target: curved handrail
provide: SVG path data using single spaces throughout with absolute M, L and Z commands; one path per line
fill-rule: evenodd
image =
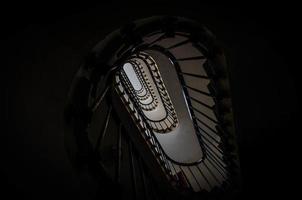
M 171 101 L 161 79 L 158 70 L 156 70 L 156 77 L 157 75 L 160 79 L 161 83 L 161 89 L 159 86 L 158 80 L 154 78 L 153 74 L 155 70 L 152 70 L 150 66 L 148 65 L 150 65 L 145 59 L 153 59 L 149 56 L 148 56 L 143 59 L 145 57 L 140 56 L 138 53 L 138 57 L 130 57 L 133 59 L 139 59 L 143 61 L 145 63 L 151 73 L 151 69 L 152 71 L 151 75 L 156 88 L 159 94 L 159 98 L 161 98 L 161 101 L 165 110 L 165 116 L 158 120 L 151 119 L 144 115 L 148 120 L 149 122 L 154 123 L 158 123 L 161 127 L 161 129 L 156 128 L 157 132 L 162 132 L 163 128 L 161 124 L 159 123 L 161 123 L 165 124 L 166 128 L 164 129 L 168 130 L 172 130 L 171 129 L 176 127 L 178 123 L 178 121 L 176 113 Z M 154 61 L 150 62 L 154 64 L 154 69 L 158 69 Z M 135 97 L 134 95 L 134 99 L 137 99 L 136 95 Z M 130 86 L 130 90 L 133 91 L 131 88 Z M 139 65 L 141 64 L 137 63 L 135 63 Z M 167 120 L 168 122 L 165 121 Z
M 174 163 L 181 166 L 191 166 L 196 165 L 202 162 L 204 158 L 204 157 L 199 160 L 195 162 L 189 163 L 185 163 L 179 162 L 173 159 L 167 155 L 163 148 L 160 144 L 157 138 L 156 137 L 154 132 L 152 131 L 153 129 L 146 121 L 145 123 L 147 127 L 150 131 L 153 139 L 154 139 L 157 144 L 159 144 L 159 147 L 162 151 L 164 155 L 167 159 L 173 163 Z M 144 114 L 139 108 L 138 110 L 139 114 L 142 116 L 144 116 Z M 124 83 L 121 81 L 119 82 L 123 85 Z M 138 103 L 134 101 L 133 103 L 136 104 Z M 136 107 L 139 107 L 137 104 Z M 130 92 L 128 95 L 130 96 Z M 128 92 L 127 90 L 124 91 Z M 125 85 L 124 86 L 125 88 Z

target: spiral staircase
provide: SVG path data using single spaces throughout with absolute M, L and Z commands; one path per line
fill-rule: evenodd
M 240 190 L 240 180 L 239 165 L 231 97 L 228 76 L 224 55 L 222 50 L 212 33 L 196 22 L 184 18 L 159 16 L 133 22 L 110 34 L 94 48 L 75 76 L 71 89 L 65 112 L 66 128 L 65 140 L 70 159 L 77 169 L 86 166 L 99 182 L 111 191 L 118 191 L 120 199 L 202 199 L 222 199 L 233 198 Z

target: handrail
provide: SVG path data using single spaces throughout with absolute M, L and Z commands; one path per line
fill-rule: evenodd
M 205 71 L 208 76 L 199 75 L 186 71 L 181 73 L 180 65 L 186 61 L 203 59 L 207 58 L 211 63 L 211 57 L 216 51 L 212 50 L 216 43 L 212 44 L 212 39 L 208 40 L 207 35 L 211 36 L 204 28 L 200 29 L 194 25 L 187 26 L 188 22 L 176 24 L 176 26 L 168 21 L 166 22 L 160 18 L 160 23 L 144 25 L 136 24 L 125 31 L 116 31 L 116 33 L 96 48 L 93 53 L 93 61 L 87 70 L 92 70 L 85 78 L 89 79 L 91 85 L 88 98 L 88 107 L 90 114 L 101 111 L 101 106 L 107 106 L 107 103 L 112 106 L 110 101 L 102 103 L 112 88 L 115 89 L 120 96 L 123 103 L 131 118 L 139 130 L 150 150 L 155 157 L 161 168 L 165 173 L 172 186 L 175 186 L 174 182 L 192 190 L 196 182 L 199 189 L 194 188 L 195 191 L 204 189 L 208 184 L 211 189 L 217 186 L 215 180 L 218 184 L 227 182 L 231 173 L 228 154 L 224 151 L 229 147 L 221 144 L 230 145 L 227 136 L 222 134 L 228 128 L 225 123 L 218 124 L 218 122 L 223 122 L 223 118 L 218 118 L 212 123 L 201 115 L 197 114 L 198 110 L 203 111 L 204 106 L 213 111 L 221 105 L 219 99 L 208 86 L 209 95 L 207 99 L 213 98 L 215 106 L 207 105 L 206 102 L 201 102 L 203 96 L 198 94 L 204 92 L 195 90 L 193 96 L 193 91 L 189 89 L 190 84 L 185 85 L 184 78 L 201 78 L 206 79 L 205 83 L 212 82 L 212 74 L 216 75 L 215 80 L 220 81 L 221 76 L 216 74 L 216 67 L 213 73 L 209 73 L 207 67 L 212 65 L 207 62 L 203 65 Z M 148 59 L 148 55 L 141 51 L 145 50 L 155 50 L 167 56 L 174 66 L 182 84 L 189 110 L 204 157 L 193 163 L 180 163 L 170 158 L 166 153 L 156 137 L 156 130 L 161 129 L 166 129 L 177 121 L 176 114 L 172 104 L 154 60 Z M 149 81 L 154 81 L 154 89 L 157 89 L 159 96 L 157 98 L 161 100 L 166 112 L 166 118 L 162 121 L 151 121 L 145 118 L 143 104 L 150 102 L 145 99 L 152 95 L 152 90 L 145 93 L 144 89 L 149 89 Z M 199 50 L 196 46 L 200 45 L 201 40 L 206 47 L 201 47 L 202 50 L 209 48 L 209 53 L 202 52 L 202 56 L 192 56 L 177 58 L 173 57 L 172 52 L 175 48 L 187 43 L 192 42 L 192 46 Z M 134 87 L 122 71 L 122 65 L 125 61 L 132 62 L 137 76 L 141 82 L 141 86 L 145 85 L 145 87 Z M 108 134 L 110 130 L 108 126 L 115 117 L 118 107 L 110 107 L 102 129 L 99 134 L 96 146 L 102 146 L 102 141 Z M 119 134 L 116 142 L 118 148 L 115 180 L 120 181 L 119 176 L 121 172 L 121 146 L 123 138 L 121 134 L 122 128 L 120 123 Z M 141 75 L 140 66 L 146 67 L 142 63 L 145 62 L 151 75 L 149 80 L 146 79 Z M 181 35 L 188 38 L 184 41 L 167 45 L 175 35 Z M 151 42 L 145 41 L 144 37 L 160 33 L 157 38 L 153 37 Z M 108 79 L 110 82 L 112 77 L 116 78 L 114 83 L 114 87 L 108 86 Z M 161 40 L 166 38 L 170 39 L 164 43 L 165 48 L 159 46 Z M 137 168 L 131 165 L 132 175 L 137 173 Z M 132 57 L 138 58 L 144 61 L 135 63 Z M 150 106 L 155 106 L 155 98 L 151 101 Z M 200 174 L 204 178 L 205 182 L 201 183 Z M 165 24 L 172 25 L 166 29 Z M 104 76 L 103 71 L 110 72 Z M 207 180 L 211 178 L 208 173 L 212 174 L 212 180 Z M 200 31 L 202 39 L 198 36 Z M 204 31 L 207 36 L 202 36 Z M 134 32 L 135 37 L 131 37 Z M 135 175 L 131 176 L 135 179 Z M 221 188 L 225 188 L 223 184 Z
M 180 81 L 183 88 L 184 93 L 188 104 L 189 109 L 195 129 L 195 130 L 198 135 L 198 127 L 194 110 L 192 109 L 193 107 L 192 105 L 190 96 L 187 90 L 187 85 L 186 87 L 185 82 L 181 74 L 181 70 L 178 62 L 179 60 L 174 57 L 174 55 L 167 51 L 166 50 L 166 49 L 162 47 L 157 45 L 153 45 L 152 47 L 149 47 L 149 49 L 155 50 L 160 52 L 167 56 L 171 61 L 175 67 L 176 71 L 178 72 L 178 76 Z M 207 155 L 207 151 L 206 151 L 202 140 L 201 140 L 199 136 L 199 142 L 203 151 L 204 159 Z M 206 57 L 202 56 L 199 56 L 198 59 L 203 59 Z M 195 59 L 198 57 L 193 57 L 195 58 L 187 58 L 190 59 Z
M 128 95 L 131 96 L 136 103 L 140 105 L 141 105 L 139 100 L 137 98 L 132 88 L 130 82 L 129 84 L 128 78 L 123 76 L 123 72 L 121 69 L 121 80 L 125 81 L 125 88 L 127 88 L 132 92 Z M 168 117 L 170 116 L 166 115 L 166 117 L 160 120 L 155 120 L 149 119 L 143 112 L 143 115 L 148 122 L 149 120 L 149 122 L 154 124 L 155 126 L 157 125 L 153 123 L 159 123 L 160 127 L 161 126 L 160 122 L 162 122 Z M 156 129 L 159 130 L 160 132 L 160 129 Z M 161 127 L 162 129 L 164 128 L 162 127 Z M 173 125 L 172 123 L 171 126 Z
M 134 115 L 133 114 L 138 113 L 138 121 L 143 123 L 143 125 L 140 125 L 140 123 L 137 123 L 135 124 L 142 127 L 140 128 L 146 130 L 148 134 L 147 136 L 149 136 L 151 141 L 152 141 L 152 145 L 156 145 L 155 146 L 160 153 L 160 154 L 164 155 L 166 153 L 164 153 L 162 148 L 159 144 L 158 140 L 157 139 L 152 131 L 152 129 L 149 124 L 144 121 L 143 114 L 141 110 L 136 108 L 139 108 L 137 104 L 137 102 L 131 100 L 129 91 L 125 90 L 125 91 L 128 95 L 128 98 L 127 103 L 132 103 L 128 101 L 132 101 L 137 106 L 133 106 L 133 113 L 131 116 L 134 117 Z M 125 85 L 124 84 L 120 79 L 118 83 L 117 81 L 118 86 L 120 83 L 125 89 Z M 117 91 L 119 91 L 118 89 Z M 152 150 L 154 150 L 153 148 Z
M 188 187 L 193 188 L 190 181 L 188 179 L 187 174 L 191 174 L 193 181 L 195 180 L 200 190 L 203 189 L 192 171 L 192 167 L 196 167 L 196 168 L 211 188 L 211 184 L 205 175 L 203 174 L 199 164 L 205 161 L 204 165 L 212 175 L 217 182 L 221 182 L 213 172 L 216 170 L 223 178 L 226 183 L 228 183 L 227 176 L 228 178 L 229 174 L 226 162 L 223 157 L 224 149 L 214 145 L 221 144 L 221 143 L 211 136 L 200 127 L 197 122 L 203 120 L 195 117 L 195 112 L 200 113 L 217 125 L 220 123 L 220 119 L 216 115 L 217 120 L 212 119 L 200 110 L 192 105 L 191 100 L 201 104 L 210 109 L 214 109 L 215 108 L 197 100 L 189 95 L 188 89 L 195 89 L 195 91 L 208 96 L 216 100 L 217 96 L 211 92 L 207 93 L 194 88 L 187 86 L 183 76 L 191 76 L 212 81 L 212 77 L 182 72 L 178 62 L 181 61 L 201 59 L 207 58 L 204 55 L 177 59 L 169 52 L 169 48 L 165 48 L 157 45 L 156 43 L 167 37 L 162 35 L 152 42 L 152 46 L 148 44 L 142 48 L 136 48 L 130 58 L 138 58 L 142 60 L 149 69 L 151 76 L 165 109 L 166 113 L 165 119 L 171 123 L 178 118 L 169 117 L 176 113 L 170 101 L 169 95 L 165 89 L 164 85 L 156 65 L 156 62 L 147 54 L 141 51 L 147 50 L 155 50 L 160 52 L 167 56 L 173 64 L 175 68 L 183 89 L 191 117 L 198 140 L 198 141 L 203 152 L 203 157 L 199 160 L 193 163 L 184 163 L 178 162 L 170 158 L 163 149 L 154 132 L 154 128 L 151 123 L 148 123 L 143 112 L 138 105 L 135 97 L 130 94 L 132 90 L 128 91 L 126 88 L 122 76 L 118 84 L 122 84 L 122 86 L 128 95 L 128 104 L 134 104 L 128 107 L 130 110 L 134 109 L 135 111 L 130 111 L 130 115 L 138 120 L 136 124 L 143 127 L 145 133 L 147 142 L 152 141 L 151 151 L 159 154 L 157 159 L 162 158 L 167 161 L 162 165 L 163 169 L 169 166 L 169 172 L 173 171 L 174 175 L 170 176 L 171 180 L 173 178 L 181 182 L 179 173 L 183 173 L 184 178 Z M 174 48 L 183 44 L 182 43 L 170 46 L 170 48 Z M 184 44 L 192 41 L 189 38 Z M 214 134 L 219 135 L 214 130 Z M 206 132 L 204 136 L 202 132 Z M 140 62 L 135 64 L 140 65 Z M 215 115 L 218 114 L 214 112 Z
M 162 151 L 164 156 L 170 161 L 175 164 L 182 166 L 191 166 L 196 165 L 202 162 L 203 160 L 203 158 L 198 161 L 191 163 L 183 163 L 176 161 L 167 155 L 163 149 L 155 135 L 155 133 L 151 130 L 153 130 L 148 123 L 144 121 L 144 118 L 142 118 L 142 123 L 143 121 L 147 128 L 147 129 L 151 134 L 150 133 L 150 138 L 151 136 L 153 141 L 154 140 L 156 144 L 159 144 L 159 147 Z M 134 101 L 130 99 L 130 94 L 127 90 L 124 90 L 128 93 L 129 97 L 129 101 L 130 100 L 135 104 L 136 104 L 136 107 L 138 107 L 137 102 Z M 137 112 L 142 116 L 144 116 L 143 112 L 142 112 L 139 108 Z M 117 84 L 122 84 L 123 87 L 125 88 L 125 87 L 124 83 L 120 80 Z M 117 76 L 119 76 L 118 73 Z M 118 88 L 117 91 L 119 91 Z
M 168 98 L 168 94 L 165 88 L 162 80 L 161 79 L 159 83 L 157 78 L 156 80 L 156 77 L 162 78 L 161 77 L 158 70 L 156 65 L 154 61 L 153 61 L 151 57 L 147 57 L 146 55 L 145 59 L 143 59 L 139 56 L 144 55 L 142 52 L 141 54 L 137 54 L 138 57 L 147 65 L 149 69 L 152 73 L 152 78 L 155 83 L 156 83 L 155 85 L 159 93 L 161 94 L 160 97 L 162 101 L 165 105 L 164 107 L 167 114 L 168 112 L 167 108 L 168 109 L 169 108 L 173 110 L 174 110 L 173 106 L 171 106 L 172 104 L 169 97 Z M 147 60 L 146 58 L 148 58 L 151 60 L 151 64 L 146 61 Z M 152 70 L 151 67 L 152 66 L 157 70 Z M 162 86 L 162 88 L 159 87 Z M 174 114 L 173 112 L 172 114 Z M 176 113 L 175 114 L 176 116 Z
M 139 100 L 133 87 L 131 83 L 130 82 L 129 78 L 125 74 L 124 70 L 121 70 L 121 74 L 123 78 L 123 79 L 126 83 L 127 87 L 131 92 L 134 96 L 134 97 L 136 100 L 137 101 L 138 101 L 142 108 L 142 109 L 147 110 L 153 110 L 154 108 L 154 106 L 152 104 L 154 100 L 152 100 L 149 104 L 145 104 L 140 101 L 142 100 Z M 155 105 L 156 107 L 156 104 Z
M 149 87 L 148 87 L 146 82 L 145 81 L 142 77 L 142 75 L 140 71 L 140 70 L 137 69 L 136 63 L 130 60 L 128 61 L 133 67 L 134 71 L 136 74 L 142 86 L 142 90 L 140 91 L 136 91 L 136 93 L 139 98 L 140 99 L 144 100 L 149 97 L 149 96 L 153 94 L 150 91 Z M 138 95 L 142 92 L 144 88 L 146 90 L 146 94 L 142 96 Z
M 146 82 L 144 78 L 142 78 L 143 74 L 142 73 L 138 68 L 139 68 L 139 65 L 135 62 L 130 60 L 129 62 L 130 62 L 135 66 L 134 68 L 135 74 L 136 72 L 139 78 L 143 83 L 143 84 L 148 92 L 152 98 L 152 100 L 149 104 L 145 104 L 141 102 L 141 104 L 148 105 L 152 104 L 153 102 L 154 101 L 155 101 L 155 105 L 154 109 L 157 105 L 156 96 L 155 96 Z
M 136 57 L 132 57 L 126 62 L 129 62 L 135 58 L 135 59 L 139 59 L 143 61 L 146 65 L 151 73 L 152 78 L 156 88 L 159 94 L 159 98 L 160 98 L 163 104 L 163 106 L 165 110 L 165 115 L 162 119 L 158 120 L 151 119 L 146 116 L 145 114 L 143 115 L 152 126 L 154 131 L 155 129 L 157 133 L 158 132 L 165 132 L 165 130 L 171 130 L 171 129 L 176 127 L 178 122 L 178 121 L 175 110 L 174 109 L 171 101 L 165 88 L 162 80 L 160 80 L 162 83 L 158 83 L 158 80 L 154 78 L 154 73 L 156 73 L 156 76 L 161 77 L 158 71 L 159 70 L 153 70 L 158 68 L 157 67 L 155 63 L 152 59 L 151 57 L 147 57 L 146 55 L 142 55 L 140 54 Z M 142 107 L 142 108 L 146 108 L 142 104 L 139 100 L 133 88 L 130 83 L 129 79 L 124 74 L 123 70 L 121 70 L 121 74 L 122 76 L 121 80 L 125 81 L 126 83 L 127 88 L 130 90 L 134 100 L 138 102 Z M 134 62 L 133 64 L 137 65 L 141 70 L 142 68 L 139 62 L 132 61 Z M 142 59 L 143 56 L 149 60 L 147 62 L 146 59 Z M 150 64 L 154 65 L 152 70 Z M 153 96 L 152 91 L 151 94 Z M 149 86 L 148 89 L 150 89 Z

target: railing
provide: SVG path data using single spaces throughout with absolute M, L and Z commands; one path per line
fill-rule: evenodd
M 217 103 L 212 106 L 205 104 L 207 103 L 202 102 L 191 96 L 189 90 L 193 91 L 198 94 L 212 98 L 215 103 L 219 97 L 218 97 L 216 93 L 212 91 L 211 93 L 200 90 L 187 85 L 183 75 L 188 76 L 193 76 L 201 79 L 205 79 L 210 80 L 209 87 L 213 81 L 212 77 L 206 76 L 194 75 L 183 73 L 179 65 L 179 61 L 185 61 L 200 59 L 205 59 L 205 56 L 200 56 L 177 59 L 170 53 L 166 49 L 156 45 L 155 45 L 150 49 L 154 49 L 168 56 L 172 61 L 178 74 L 188 105 L 195 127 L 195 130 L 206 155 L 210 159 L 211 159 L 224 174 L 228 174 L 228 171 L 226 163 L 227 162 L 224 158 L 223 154 L 222 137 L 223 132 L 216 109 Z M 214 111 L 215 119 L 193 105 L 197 105 L 198 104 L 204 106 Z M 212 126 L 208 125 L 211 124 Z
M 139 76 L 146 78 L 146 75 L 143 68 L 140 63 L 136 60 L 134 60 L 138 58 L 147 60 L 143 60 L 148 67 L 148 68 L 151 73 L 152 79 L 154 83 L 152 88 L 151 83 L 146 81 L 147 89 L 150 90 L 153 100 L 157 104 L 162 102 L 165 112 L 165 116 L 161 119 L 157 120 L 149 119 L 143 111 L 143 115 L 145 119 L 151 127 L 154 132 L 161 133 L 169 132 L 176 127 L 178 123 L 178 119 L 175 110 L 168 94 L 166 90 L 156 65 L 154 61 L 150 57 L 145 54 L 141 53 L 142 54 L 138 54 L 138 57 L 130 58 L 128 62 L 135 64 L 139 68 L 140 72 Z M 128 78 L 123 70 L 121 70 L 120 78 L 124 83 L 125 88 L 130 91 L 130 96 L 136 103 L 140 105 L 143 110 L 147 110 L 147 109 L 151 110 L 153 103 L 147 104 L 143 104 L 137 96 Z M 159 96 L 157 97 L 154 92 L 155 88 L 158 92 Z M 160 99 L 158 102 L 158 98 Z
M 122 81 L 121 82 L 121 77 L 118 71 L 118 73 L 115 78 L 116 78 L 116 91 L 123 97 L 122 99 L 127 106 L 126 107 L 128 110 L 132 118 L 136 123 L 140 131 L 144 133 L 143 136 L 145 140 L 150 147 L 156 159 L 163 168 L 163 170 L 168 173 L 167 174 L 169 179 L 173 179 L 173 177 L 171 177 L 171 169 L 169 164 L 165 156 L 164 157 L 164 153 L 152 131 L 152 129 L 150 125 L 146 121 L 144 117 L 143 110 L 139 109 L 139 105 L 137 101 L 133 101 L 131 97 L 132 96 L 131 92 L 126 89 L 127 88 L 126 84 Z
M 172 61 L 182 86 L 195 129 L 198 139 L 205 156 L 203 160 L 198 163 L 194 163 L 189 165 L 177 162 L 167 156 L 154 134 L 154 126 L 150 126 L 138 104 L 137 100 L 124 82 L 122 77 L 118 74 L 119 80 L 116 84 L 120 85 L 118 91 L 122 90 L 124 94 L 125 102 L 128 106 L 130 114 L 140 127 L 141 132 L 146 135 L 146 140 L 150 144 L 150 148 L 166 173 L 168 178 L 176 187 L 187 188 L 196 191 L 200 191 L 206 188 L 212 188 L 218 185 L 228 185 L 229 169 L 224 154 L 224 149 L 222 146 L 223 138 L 221 134 L 221 129 L 219 119 L 216 113 L 216 103 L 213 105 L 209 105 L 190 95 L 193 92 L 212 98 L 215 103 L 217 95 L 211 90 L 208 92 L 192 87 L 186 84 L 184 76 L 191 76 L 196 78 L 209 80 L 211 84 L 212 78 L 207 75 L 190 74 L 182 71 L 179 65 L 180 61 L 200 60 L 205 59 L 204 55 L 187 57 L 176 59 L 168 50 L 188 43 L 190 40 L 176 44 L 168 48 L 161 47 L 155 44 L 166 37 L 159 36 L 148 48 L 161 52 L 165 55 Z M 168 94 L 165 88 L 158 69 L 154 60 L 145 53 L 140 52 L 134 55 L 128 60 L 135 59 L 140 59 L 148 66 L 162 102 L 164 103 L 167 114 L 173 115 L 175 111 L 170 109 L 170 104 Z M 198 107 L 203 106 L 214 111 L 215 117 L 209 115 Z M 141 69 L 140 62 L 134 61 Z
M 140 98 L 136 95 L 136 92 L 133 87 L 132 84 L 131 84 L 129 79 L 125 73 L 124 70 L 121 70 L 121 78 L 122 76 L 124 83 L 125 81 L 125 86 L 130 90 L 133 95 L 133 99 L 134 97 L 135 99 L 139 104 L 143 110 L 152 110 L 156 108 L 156 104 L 158 104 L 154 101 L 154 97 L 150 95 L 151 96 L 147 96 L 151 98 L 152 98 L 151 102 L 146 104 L 142 101 L 144 100 Z M 147 93 L 146 95 L 148 95 Z
M 225 145 L 221 145 L 227 140 L 224 138 L 226 127 L 224 121 L 216 113 L 218 99 L 220 98 L 214 90 L 216 87 L 209 87 L 210 92 L 201 90 L 188 85 L 185 80 L 185 77 L 192 77 L 210 81 L 211 86 L 215 83 L 212 76 L 215 72 L 208 63 L 204 64 L 206 75 L 195 74 L 190 72 L 181 70 L 181 62 L 196 61 L 202 62 L 207 59 L 206 48 L 196 40 L 193 41 L 190 33 L 173 32 L 172 36 L 165 33 L 164 28 L 158 31 L 147 35 L 149 36 L 158 34 L 158 37 L 154 37 L 154 40 L 144 43 L 144 38 L 146 35 L 142 36 L 143 42 L 139 42 L 130 46 L 123 44 L 124 40 L 119 41 L 124 45 L 117 53 L 118 62 L 114 59 L 108 63 L 101 55 L 101 64 L 105 64 L 111 69 L 100 82 L 90 81 L 98 85 L 90 91 L 88 104 L 89 112 L 83 112 L 85 124 L 90 122 L 90 114 L 102 114 L 103 123 L 93 121 L 97 124 L 103 124 L 100 129 L 97 129 L 98 135 L 97 139 L 93 138 L 94 146 L 94 153 L 106 146 L 106 137 L 113 133 L 110 127 L 116 111 L 112 104 L 111 99 L 105 103 L 108 108 L 104 113 L 104 100 L 108 93 L 113 89 L 119 94 L 130 116 L 135 123 L 159 166 L 166 176 L 171 185 L 181 191 L 186 190 L 198 192 L 205 189 L 209 191 L 218 186 L 224 191 L 226 185 L 230 185 L 229 179 L 231 171 L 229 160 L 225 159 Z M 148 49 L 158 51 L 165 55 L 171 60 L 180 80 L 198 139 L 203 150 L 205 157 L 201 160 L 195 163 L 190 164 L 180 163 L 170 158 L 165 152 L 161 146 L 155 134 L 159 132 L 167 132 L 176 127 L 178 122 L 176 114 L 167 91 L 166 90 L 155 61 L 143 51 Z M 117 183 L 121 183 L 121 175 L 123 167 L 122 162 L 126 160 L 122 158 L 122 154 L 128 154 L 129 162 L 128 164 L 131 174 L 131 182 L 133 186 L 134 198 L 137 198 L 138 185 L 136 177 L 141 175 L 144 190 L 154 187 L 155 183 L 150 185 L 144 183 L 150 180 L 144 180 L 144 177 L 151 176 L 145 165 L 143 155 L 138 156 L 139 152 L 135 150 L 135 145 L 126 135 L 122 135 L 123 129 L 122 124 L 119 124 L 118 133 L 116 140 L 116 156 L 111 156 L 112 159 L 116 159 L 114 179 Z M 206 54 L 178 58 L 173 56 L 169 51 L 190 43 L 196 48 Z M 135 72 L 140 81 L 142 88 L 138 90 L 134 90 L 130 81 L 123 70 L 120 69 L 120 64 L 126 61 L 129 62 L 134 66 Z M 155 110 L 157 105 L 156 98 L 161 101 L 167 114 L 162 121 L 154 121 L 150 120 L 145 116 L 145 112 Z M 159 44 L 162 40 L 176 36 L 183 36 L 187 39 L 162 48 Z M 80 123 L 75 123 L 77 133 L 81 131 L 83 132 L 78 139 L 79 142 L 86 143 L 81 136 L 86 137 L 88 131 L 78 129 L 85 127 Z M 152 79 L 145 79 L 142 64 L 135 59 L 139 59 L 148 67 Z M 208 104 L 201 100 L 200 96 L 213 99 L 214 105 Z M 148 86 L 151 80 L 154 84 L 155 88 L 158 92 L 158 96 L 152 95 L 152 87 Z M 200 106 L 214 111 L 215 117 L 208 114 Z M 143 102 L 148 98 L 153 98 L 149 107 Z M 115 88 L 111 88 L 110 82 L 114 76 Z M 108 49 L 115 49 L 109 44 L 102 52 Z M 99 94 L 90 98 L 94 90 Z M 123 149 L 121 143 L 128 143 L 127 147 Z M 98 70 L 92 71 L 94 75 L 98 76 Z M 105 56 L 111 57 L 111 51 Z M 120 119 L 116 117 L 118 123 L 121 123 Z M 98 162 L 101 166 L 105 163 Z M 96 157 L 100 159 L 101 155 Z M 103 181 L 107 184 L 107 180 Z
M 153 199 L 157 199 L 158 193 L 159 192 L 156 184 L 154 180 L 150 174 L 149 168 L 145 164 L 141 156 L 132 141 L 127 134 L 123 134 L 126 131 L 121 122 L 117 120 L 118 126 L 117 132 L 113 132 L 109 130 L 109 125 L 111 120 L 115 121 L 114 115 L 115 115 L 110 103 L 106 113 L 94 147 L 94 153 L 99 160 L 98 165 L 95 165 L 96 169 L 93 170 L 94 176 L 97 177 L 101 176 L 100 179 L 108 185 L 116 190 L 119 185 L 125 184 L 129 184 L 129 181 L 124 182 L 123 177 L 126 175 L 130 177 L 130 183 L 129 187 L 132 193 L 128 194 L 130 199 L 145 199 L 149 198 Z M 112 137 L 112 135 L 115 135 L 115 140 L 113 143 L 112 149 L 115 155 L 111 157 L 115 162 L 114 166 L 114 170 L 113 177 L 108 171 L 108 166 L 104 163 L 102 150 L 104 149 L 106 137 Z M 108 93 L 108 88 L 105 88 L 101 94 L 102 97 L 97 107 L 98 109 Z M 126 170 L 122 168 L 125 161 L 130 167 Z M 113 197 L 121 198 L 118 193 Z M 104 104 L 101 109 L 104 110 Z M 100 170 L 102 173 L 98 174 Z M 142 181 L 138 181 L 139 178 Z
M 138 63 L 134 61 L 130 60 L 128 61 L 133 65 L 134 69 L 135 72 L 137 76 L 140 81 L 146 92 L 146 95 L 144 96 L 139 96 L 141 95 L 137 93 L 137 95 L 140 101 L 140 104 L 144 106 L 144 105 L 148 105 L 147 109 L 145 110 L 153 110 L 157 107 L 158 103 L 157 97 L 156 97 L 152 88 L 150 84 L 150 83 L 146 77 L 144 77 L 145 75 L 145 73 L 143 69 L 141 69 Z M 148 104 L 141 102 L 148 99 L 150 96 L 152 100 Z M 142 107 L 143 109 L 146 107 Z
M 192 171 L 190 167 L 183 163 L 180 163 L 172 159 L 165 153 L 150 126 L 144 119 L 142 111 L 139 109 L 138 104 L 131 100 L 132 99 L 128 96 L 132 95 L 125 89 L 125 86 L 121 80 L 119 75 L 117 73 L 116 80 L 116 91 L 120 94 L 125 105 L 133 121 L 135 121 L 137 126 L 154 156 L 154 157 L 158 162 L 162 169 L 165 173 L 167 178 L 172 186 L 181 190 L 194 190 L 190 180 L 188 179 L 191 177 L 196 180 L 195 174 Z M 202 174 L 201 167 L 197 164 L 191 164 L 194 168 L 198 169 L 199 173 Z M 204 189 L 200 187 L 200 190 Z

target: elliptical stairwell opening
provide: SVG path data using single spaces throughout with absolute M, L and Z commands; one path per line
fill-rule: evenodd
M 93 49 L 88 60 L 80 69 L 74 80 L 72 87 L 68 106 L 67 135 L 75 139 L 67 139 L 67 143 L 75 142 L 70 146 L 70 156 L 74 163 L 78 163 L 80 158 L 87 165 L 96 164 L 107 179 L 124 187 L 125 196 L 133 198 L 158 199 L 171 197 L 175 194 L 179 194 L 179 198 L 184 198 L 196 195 L 231 195 L 239 191 L 240 182 L 239 163 L 230 89 L 226 64 L 223 52 L 216 39 L 208 29 L 196 22 L 185 18 L 159 16 L 136 21 L 110 34 Z

